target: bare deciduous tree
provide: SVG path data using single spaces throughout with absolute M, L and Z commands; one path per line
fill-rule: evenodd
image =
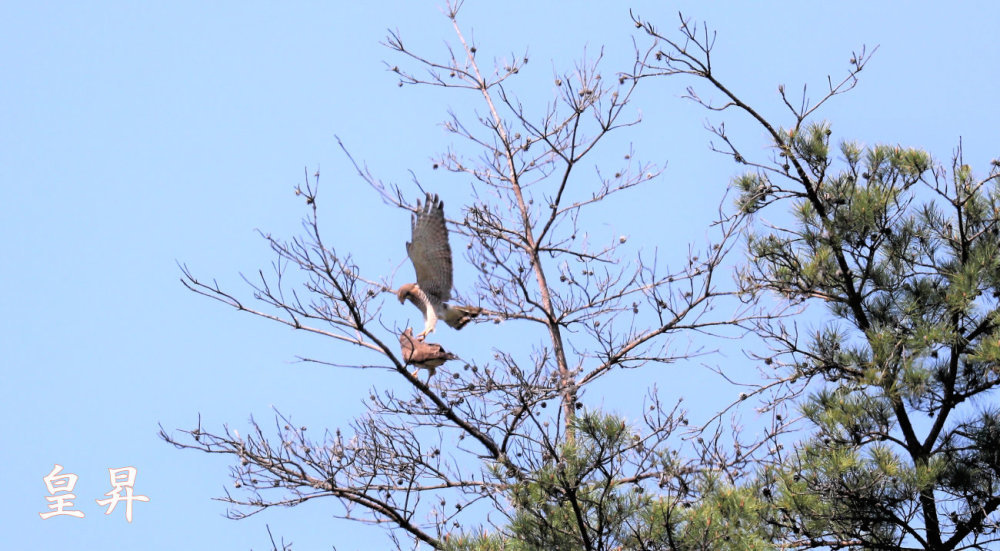
M 336 365 L 344 369 L 389 368 L 408 382 L 408 393 L 372 389 L 364 416 L 315 440 L 279 414 L 273 431 L 251 420 L 250 433 L 214 432 L 204 427 L 160 435 L 174 446 L 233 456 L 232 474 L 238 491 L 226 497 L 236 518 L 269 508 L 329 497 L 340 501 L 340 516 L 386 525 L 399 547 L 405 538 L 440 548 L 456 544 L 455 534 L 483 521 L 483 507 L 522 519 L 532 492 L 544 493 L 533 519 L 541 533 L 552 533 L 583 549 L 610 549 L 643 532 L 634 520 L 612 514 L 611 502 L 628 511 L 634 492 L 657 487 L 674 498 L 670 510 L 692 500 L 693 475 L 708 463 L 715 472 L 745 468 L 746 456 L 724 446 L 721 427 L 699 440 L 691 460 L 669 452 L 671 436 L 688 423 L 682 411 L 650 392 L 639 427 L 593 413 L 582 398 L 585 390 L 616 370 L 671 363 L 689 353 L 672 349 L 673 336 L 728 334 L 751 326 L 759 316 L 752 297 L 738 292 L 721 270 L 743 227 L 744 213 L 719 217 L 714 239 L 701 250 L 691 248 L 681 270 L 668 271 L 653 257 L 623 258 L 624 239 L 610 234 L 602 246 L 580 221 L 612 195 L 630 191 L 658 176 L 659 167 L 637 161 L 631 149 L 619 157 L 621 166 L 585 168 L 606 137 L 639 123 L 629 105 L 655 50 L 637 53 L 634 65 L 618 72 L 603 72 L 601 54 L 554 78 L 559 100 L 540 106 L 513 93 L 511 85 L 529 58 L 515 55 L 495 67 L 482 67 L 479 46 L 468 41 L 458 21 L 459 2 L 446 11 L 456 31 L 454 42 L 440 61 L 409 49 L 400 33 L 390 33 L 385 44 L 405 61 L 391 67 L 402 85 L 434 86 L 479 98 L 481 115 L 470 119 L 453 112 L 444 126 L 465 144 L 439 157 L 438 167 L 472 180 L 471 191 L 461 209 L 451 208 L 450 229 L 468 244 L 463 256 L 477 272 L 473 294 L 462 301 L 484 308 L 478 322 L 505 321 L 535 336 L 515 348 L 493 348 L 445 365 L 426 383 L 409 371 L 396 343 L 403 329 L 397 321 L 391 283 L 383 274 L 365 274 L 348 252 L 324 240 L 317 173 L 298 189 L 309 207 L 305 235 L 287 241 L 264 234 L 277 257 L 274 274 L 261 271 L 250 280 L 253 301 L 201 279 L 185 266 L 182 281 L 191 290 L 237 309 L 367 351 L 373 359 L 368 365 Z M 389 204 L 413 212 L 408 190 L 386 185 L 355 162 L 358 172 Z M 546 501 L 567 515 L 548 517 Z

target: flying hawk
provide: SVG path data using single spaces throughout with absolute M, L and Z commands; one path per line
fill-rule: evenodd
M 429 377 L 435 375 L 435 368 L 450 360 L 457 359 L 457 356 L 443 349 L 441 345 L 418 340 L 413 334 L 411 328 L 407 328 L 399 338 L 403 358 L 405 363 L 429 370 Z M 412 376 L 416 377 L 418 371 L 414 371 Z
M 418 199 L 416 211 L 412 216 L 412 241 L 406 243 L 407 253 L 415 269 L 417 282 L 402 285 L 396 293 L 401 303 L 408 299 L 422 312 L 425 322 L 424 329 L 415 338 L 421 340 L 429 333 L 434 331 L 438 319 L 443 319 L 451 328 L 460 329 L 472 318 L 480 314 L 481 309 L 467 306 L 451 306 L 446 303 L 450 299 L 452 284 L 452 261 L 445 218 L 443 212 L 443 203 L 436 194 L 432 196 L 428 193 L 423 206 Z

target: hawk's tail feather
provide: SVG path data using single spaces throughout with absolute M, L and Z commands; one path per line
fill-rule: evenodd
M 449 326 L 457 330 L 461 329 L 470 321 L 482 313 L 482 309 L 477 307 L 469 306 L 449 306 L 447 308 L 444 320 Z

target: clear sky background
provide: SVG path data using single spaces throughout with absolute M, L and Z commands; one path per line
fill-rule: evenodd
M 371 549 L 388 544 L 382 529 L 331 518 L 342 509 L 331 500 L 266 512 L 240 522 L 224 519 L 225 504 L 212 500 L 230 484 L 226 459 L 173 448 L 156 437 L 159 422 L 169 429 L 193 427 L 199 413 L 208 428 L 245 428 L 251 414 L 267 426 L 274 406 L 310 428 L 346 426 L 369 388 L 398 384 L 391 373 L 347 371 L 294 362 L 298 354 L 345 362 L 366 360 L 335 343 L 241 314 L 186 291 L 179 282 L 178 261 L 234 290 L 243 290 L 239 274 L 269 266 L 273 256 L 254 228 L 290 238 L 299 232 L 305 205 L 291 192 L 306 171 L 321 170 L 321 207 L 328 241 L 355 254 L 371 277 L 390 273 L 404 261 L 409 216 L 387 206 L 354 174 L 334 135 L 379 177 L 418 195 L 409 171 L 455 210 L 468 196 L 468 181 L 431 170 L 430 158 L 454 143 L 440 125 L 449 108 L 470 114 L 475 97 L 435 89 L 401 88 L 383 63 L 405 64 L 378 43 L 395 27 L 415 50 L 438 56 L 454 35 L 434 2 L 35 2 L 0 4 L 0 421 L 0 525 L 10 549 L 267 549 L 266 525 L 300 549 Z M 692 2 L 630 2 L 636 12 L 668 32 L 679 9 L 717 29 L 716 73 L 771 117 L 783 117 L 775 88 L 782 82 L 792 91 L 807 82 L 817 98 L 828 74 L 843 75 L 853 49 L 881 45 L 856 90 L 833 101 L 819 116 L 831 120 L 835 137 L 922 147 L 946 162 L 961 136 L 972 170 L 984 174 L 998 150 L 1000 76 L 999 6 L 993 2 L 838 2 L 709 3 Z M 598 238 L 625 234 L 636 247 L 684 253 L 689 242 L 703 243 L 706 222 L 738 167 L 709 151 L 705 120 L 731 120 L 750 152 L 764 152 L 764 135 L 737 117 L 720 118 L 680 98 L 689 80 L 648 82 L 633 102 L 645 121 L 594 160 L 620 159 L 621 145 L 631 143 L 641 158 L 667 165 L 658 181 L 611 205 L 590 229 Z M 531 60 L 516 86 L 524 101 L 541 105 L 554 97 L 553 75 L 571 70 L 576 59 L 604 48 L 608 73 L 629 67 L 635 31 L 623 2 L 470 2 L 460 18 L 479 48 L 479 62 L 528 50 Z M 659 385 L 692 402 L 737 393 L 694 363 L 672 365 L 655 376 Z M 76 507 L 86 518 L 38 518 L 48 508 L 42 477 L 57 463 L 78 476 Z M 152 501 L 134 504 L 133 523 L 93 502 L 109 490 L 108 467 L 137 467 L 136 491 Z M 489 331 L 518 329 L 470 326 L 453 348 L 464 357 L 487 353 Z M 610 379 L 607 395 L 586 397 L 589 404 L 616 411 L 633 390 L 626 375 Z M 711 360 L 753 376 L 752 366 L 732 355 Z M 416 310 L 390 302 L 386 311 L 416 323 Z M 395 284 L 412 276 L 404 264 Z

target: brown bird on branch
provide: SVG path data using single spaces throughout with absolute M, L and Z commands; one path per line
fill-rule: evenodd
M 447 351 L 439 344 L 426 342 L 413 335 L 412 328 L 407 328 L 399 337 L 402 355 L 404 362 L 429 371 L 429 378 L 435 374 L 435 368 L 450 360 L 456 359 L 459 357 Z M 415 370 L 412 375 L 416 377 L 419 370 Z
M 436 323 L 440 318 L 456 330 L 462 328 L 474 317 L 482 313 L 480 308 L 468 306 L 452 306 L 446 303 L 451 297 L 453 271 L 452 259 L 442 201 L 437 196 L 427 193 L 424 205 L 418 199 L 416 212 L 412 216 L 411 225 L 412 241 L 406 243 L 407 253 L 415 269 L 417 282 L 402 285 L 396 294 L 402 304 L 407 299 L 420 310 L 425 320 L 424 329 L 415 337 L 420 341 L 429 333 L 435 331 Z

